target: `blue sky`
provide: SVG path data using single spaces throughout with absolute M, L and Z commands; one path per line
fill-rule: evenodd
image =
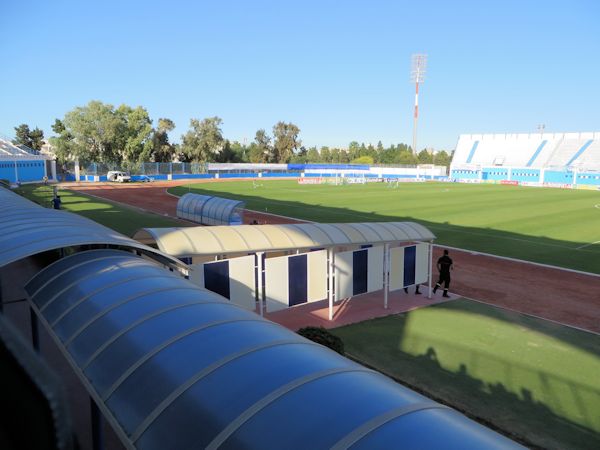
M 414 89 L 409 77 L 411 53 L 427 53 L 429 61 L 425 83 L 420 88 L 419 148 L 454 149 L 459 134 L 483 132 L 535 132 L 538 124 L 545 123 L 547 132 L 600 131 L 600 2 L 594 0 L 446 1 L 160 1 L 51 1 L 0 1 L 0 135 L 14 136 L 14 127 L 21 123 L 40 127 L 50 136 L 53 120 L 92 100 L 146 107 L 154 121 L 167 116 L 178 125 L 171 137 L 176 141 L 188 129 L 190 118 L 222 117 L 225 138 L 250 142 L 259 127 L 269 131 L 278 120 L 291 121 L 300 127 L 303 144 L 346 147 L 351 140 L 375 144 L 381 139 L 384 143 L 411 142 Z

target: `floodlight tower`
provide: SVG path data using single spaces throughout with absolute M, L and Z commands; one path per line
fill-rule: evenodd
M 419 83 L 424 82 L 427 62 L 427 54 L 413 54 L 411 58 L 411 82 L 414 82 L 416 87 L 415 96 L 414 122 L 413 127 L 413 143 L 412 148 L 415 155 L 417 154 L 417 134 L 418 112 L 418 99 Z

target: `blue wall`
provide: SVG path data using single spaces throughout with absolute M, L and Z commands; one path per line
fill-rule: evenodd
M 482 168 L 482 180 L 494 180 L 498 181 L 503 180 L 508 180 L 508 169 L 498 168 Z
M 520 168 L 516 169 L 512 169 L 511 180 L 518 181 L 523 181 L 534 182 L 539 181 L 540 173 L 540 169 L 531 169 Z
M 544 182 L 552 183 L 569 184 L 573 183 L 573 173 L 562 171 L 546 171 L 544 177 Z
M 593 173 L 585 172 L 577 175 L 577 184 L 581 184 L 596 185 L 600 186 L 600 173 L 598 172 Z
M 19 181 L 21 182 L 40 181 L 42 180 L 45 174 L 44 168 L 45 164 L 45 160 L 23 161 L 0 161 L 0 179 L 5 179 L 12 183 Z M 15 173 L 15 162 L 16 164 L 16 173 Z

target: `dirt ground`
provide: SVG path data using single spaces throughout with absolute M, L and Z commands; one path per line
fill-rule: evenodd
M 476 254 L 468 251 L 450 250 L 450 255 L 453 259 L 455 268 L 452 274 L 451 292 L 457 295 L 556 321 L 565 324 L 600 333 L 600 277 L 540 266 L 531 263 L 508 260 L 487 255 Z M 176 217 L 177 198 L 168 194 L 166 188 L 189 183 L 190 179 L 181 181 L 157 182 L 143 184 L 89 183 L 69 184 L 64 187 L 151 211 Z M 244 219 L 246 224 L 256 220 L 261 224 L 272 224 L 296 222 L 301 221 L 268 214 L 246 211 Z M 442 249 L 437 247 L 434 252 L 434 261 L 441 255 Z

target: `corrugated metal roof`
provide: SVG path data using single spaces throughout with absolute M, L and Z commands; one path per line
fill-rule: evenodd
M 391 448 L 401 443 L 406 448 L 506 449 L 521 447 L 453 410 L 436 403 L 374 372 L 253 313 L 236 306 L 151 262 L 125 252 L 113 250 L 94 250 L 67 257 L 47 267 L 26 286 L 31 306 L 49 331 L 96 403 L 127 448 L 151 449 L 226 448 L 266 449 Z
M 414 222 L 367 222 L 365 223 L 350 223 L 330 224 L 310 223 L 275 225 L 249 225 L 176 228 L 144 228 L 135 234 L 134 239 L 147 244 L 157 244 L 159 249 L 168 254 L 179 257 L 185 257 L 205 255 L 242 253 L 249 252 L 303 249 L 350 245 L 377 244 L 395 242 L 409 242 L 430 241 L 436 238 L 432 232 L 422 225 Z
M 84 217 L 64 211 L 44 208 L 4 188 L 0 188 L 0 260 L 0 267 L 29 256 L 50 250 L 74 246 L 89 245 L 106 245 L 136 249 L 165 264 L 182 267 L 186 266 L 182 262 L 153 248 L 141 244 L 134 240 Z
M 0 138 L 0 157 L 3 161 L 10 160 L 18 161 L 25 160 L 42 160 L 51 159 L 47 156 L 38 154 L 34 153 L 33 154 L 34 150 L 28 151 L 13 144 L 9 141 L 5 139 Z

